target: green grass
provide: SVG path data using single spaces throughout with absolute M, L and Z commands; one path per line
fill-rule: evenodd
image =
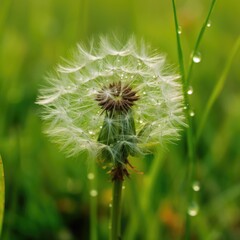
M 2 0 L 0 6 L 0 150 L 4 163 L 6 190 L 5 213 L 2 232 L 4 240 L 49 239 L 53 240 L 108 239 L 111 195 L 111 181 L 106 177 L 105 170 L 96 165 L 96 181 L 90 181 L 87 176 L 92 171 L 92 165 L 86 162 L 84 156 L 74 159 L 66 159 L 42 132 L 38 106 L 34 104 L 39 86 L 43 84 L 43 75 L 57 63 L 60 56 L 66 56 L 68 51 L 79 41 L 87 41 L 92 35 L 115 31 L 128 35 L 134 32 L 138 37 L 142 37 L 168 56 L 169 63 L 179 70 L 185 80 L 185 93 L 189 86 L 193 87 L 193 94 L 187 96 L 190 105 L 195 114 L 182 138 L 177 144 L 169 145 L 167 149 L 161 149 L 153 156 L 149 156 L 142 160 L 133 159 L 132 163 L 136 170 L 144 173 L 132 172 L 130 180 L 126 180 L 123 192 L 122 225 L 123 239 L 184 239 L 186 212 L 189 203 L 188 190 L 193 181 L 199 181 L 201 188 L 199 192 L 191 191 L 191 199 L 199 205 L 199 213 L 192 218 L 188 230 L 188 239 L 228 239 L 232 240 L 240 238 L 239 229 L 240 214 L 239 201 L 240 138 L 239 83 L 239 40 L 238 11 L 240 3 L 228 1 L 217 1 L 212 12 L 215 1 L 176 1 L 175 23 L 171 1 L 111 1 L 78 1 L 68 0 L 32 1 L 28 0 L 20 1 Z M 191 66 L 192 61 L 188 62 L 193 51 L 202 53 L 202 61 Z M 189 169 L 189 149 L 191 149 L 190 158 L 194 158 L 194 166 L 190 183 L 185 176 Z M 94 188 L 99 192 L 97 198 L 90 198 L 89 191 Z M 180 25 L 182 30 L 181 36 L 175 30 L 176 25 Z M 210 19 L 212 27 L 205 27 Z M 176 47 L 176 36 L 180 38 Z

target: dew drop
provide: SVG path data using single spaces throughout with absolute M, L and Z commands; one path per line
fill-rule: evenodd
M 88 173 L 87 177 L 88 177 L 89 180 L 93 180 L 95 177 L 94 173 Z
M 192 86 L 190 86 L 187 92 L 188 95 L 192 95 L 193 94 L 193 90 Z
M 90 196 L 92 197 L 96 197 L 98 194 L 97 190 L 93 189 L 90 191 Z
M 180 26 L 178 26 L 178 31 L 177 31 L 179 35 L 182 34 L 182 27 Z
M 109 206 L 109 208 L 112 208 L 112 203 L 110 203 Z
M 194 111 L 192 109 L 189 114 L 191 117 L 194 117 L 195 115 Z
M 146 95 L 146 92 L 144 90 L 143 95 Z
M 199 181 L 194 181 L 192 185 L 193 190 L 197 192 L 200 191 L 200 187 L 201 189 Z
M 192 59 L 194 63 L 200 63 L 201 61 L 201 53 L 200 52 L 196 52 L 195 54 L 194 52 Z
M 123 184 L 122 189 L 124 190 L 126 188 Z
M 194 216 L 196 216 L 197 215 L 199 211 L 199 207 L 197 203 L 196 202 L 192 202 L 188 208 L 188 214 L 193 217 Z
M 141 120 L 140 118 L 139 123 L 142 124 L 143 122 L 142 118 Z
M 183 109 L 186 110 L 187 108 L 187 106 L 184 106 Z
M 211 21 L 209 20 L 207 24 L 208 29 L 210 26 L 211 28 Z
M 94 135 L 94 132 L 90 130 L 87 132 L 91 135 Z

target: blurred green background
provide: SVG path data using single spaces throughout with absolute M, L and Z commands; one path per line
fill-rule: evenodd
M 66 159 L 54 144 L 50 143 L 48 139 L 42 132 L 42 124 L 38 115 L 39 109 L 35 102 L 39 86 L 43 85 L 45 73 L 54 67 L 61 57 L 66 55 L 78 42 L 86 42 L 90 37 L 105 33 L 117 32 L 123 35 L 134 34 L 150 43 L 155 48 L 167 55 L 168 62 L 177 68 L 178 62 L 171 1 L 161 0 L 113 0 L 0 0 L 0 151 L 5 169 L 6 193 L 6 205 L 2 240 L 36 240 L 40 239 L 61 240 L 89 239 L 89 191 L 90 185 L 87 175 L 91 166 L 80 156 L 74 159 Z M 240 57 L 239 52 L 232 65 L 222 92 L 209 117 L 197 148 L 197 162 L 195 176 L 201 187 L 200 191 L 194 193 L 194 198 L 199 207 L 199 213 L 191 219 L 191 239 L 218 240 L 240 240 L 240 75 L 239 71 Z M 123 239 L 146 239 L 155 240 L 160 239 L 169 240 L 182 238 L 184 230 L 184 221 L 186 209 L 186 186 L 185 177 L 188 166 L 186 154 L 186 137 L 184 133 L 181 141 L 162 152 L 160 158 L 151 156 L 144 160 L 134 160 L 132 164 L 145 174 L 133 173 L 130 180 L 125 183 L 123 211 Z M 194 66 L 192 81 L 194 92 L 190 100 L 195 112 L 194 125 L 196 129 L 212 90 L 220 76 L 224 65 L 233 45 L 239 34 L 240 1 L 217 1 L 211 19 L 211 27 L 206 30 L 200 49 L 203 60 Z M 210 5 L 210 0 L 176 0 L 186 65 L 197 36 Z M 107 239 L 108 233 L 109 205 L 111 197 L 111 183 L 108 176 L 103 169 L 98 168 L 97 190 L 98 216 L 98 239 Z M 145 194 L 143 186 L 148 186 L 149 192 L 147 215 L 141 215 L 135 207 L 136 197 Z M 155 170 L 154 181 L 149 178 L 149 173 Z M 136 228 L 134 235 L 130 238 L 131 226 Z M 154 228 L 148 229 L 140 227 L 147 223 Z

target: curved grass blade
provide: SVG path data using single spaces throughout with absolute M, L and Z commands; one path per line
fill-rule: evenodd
M 197 133 L 197 141 L 198 141 L 200 137 L 209 114 L 217 98 L 220 94 L 223 88 L 229 71 L 234 58 L 240 47 L 240 36 L 235 43 L 230 54 L 222 73 L 219 79 L 212 92 L 211 96 L 210 96 L 206 106 L 205 110 L 201 119 Z

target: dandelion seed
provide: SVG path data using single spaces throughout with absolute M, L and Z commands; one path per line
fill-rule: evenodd
M 153 54 L 145 44 L 138 44 L 134 36 L 122 44 L 115 38 L 101 37 L 96 44 L 96 49 L 93 41 L 89 50 L 85 49 L 79 44 L 74 54 L 74 58 L 60 65 L 53 73 L 48 76 L 48 86 L 40 90 L 37 103 L 43 106 L 42 118 L 46 124 L 46 133 L 53 138 L 69 156 L 76 155 L 86 150 L 90 156 L 104 160 L 107 164 L 112 163 L 113 165 L 120 164 L 124 165 L 128 164 L 128 156 L 140 154 L 149 151 L 148 146 L 156 146 L 163 143 L 178 139 L 180 130 L 184 123 L 182 86 L 179 81 L 179 76 L 169 71 L 169 67 L 165 63 L 165 56 Z M 113 168 L 112 172 L 117 176 L 128 175 L 127 169 L 123 168 L 120 173 Z

